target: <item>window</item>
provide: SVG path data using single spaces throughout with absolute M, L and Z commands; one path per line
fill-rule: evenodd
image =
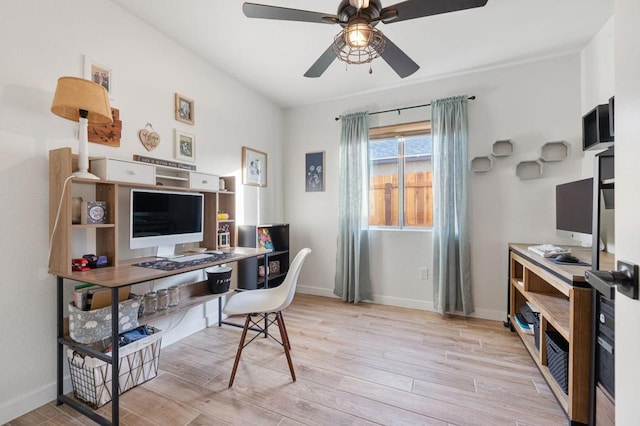
M 370 129 L 369 152 L 369 226 L 404 228 L 418 228 L 431 227 L 433 222 L 432 209 L 433 199 L 431 154 L 432 148 L 430 129 L 430 121 L 425 121 L 398 125 L 374 128 Z

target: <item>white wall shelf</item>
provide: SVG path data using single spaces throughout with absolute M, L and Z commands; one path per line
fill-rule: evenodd
M 513 154 L 514 150 L 514 144 L 512 140 L 500 140 L 493 143 L 492 149 L 492 155 L 496 157 L 507 157 Z
M 543 173 L 543 166 L 541 162 L 536 160 L 532 161 L 523 161 L 519 163 L 516 167 L 516 174 L 519 178 L 523 180 L 536 179 L 542 177 Z
M 541 149 L 541 153 L 540 160 L 544 162 L 557 162 L 562 161 L 569 155 L 570 149 L 569 144 L 563 141 L 559 141 L 557 142 L 548 142 L 543 145 Z
M 491 157 L 487 156 L 479 156 L 481 157 L 476 157 L 471 160 L 470 168 L 473 172 L 478 173 L 483 173 L 491 170 L 492 166 L 492 161 Z

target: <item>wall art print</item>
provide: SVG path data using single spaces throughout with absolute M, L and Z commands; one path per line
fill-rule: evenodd
M 263 152 L 259 151 L 243 146 L 242 149 L 242 183 L 246 185 L 250 185 L 262 187 L 267 187 L 267 154 Z
M 321 192 L 325 190 L 325 151 L 320 152 L 307 153 L 305 157 L 305 192 Z

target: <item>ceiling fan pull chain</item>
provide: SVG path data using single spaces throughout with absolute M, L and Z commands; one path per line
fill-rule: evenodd
M 373 73 L 372 69 L 371 62 L 369 62 L 369 74 L 371 75 Z

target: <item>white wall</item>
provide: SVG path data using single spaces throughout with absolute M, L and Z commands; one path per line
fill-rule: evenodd
M 640 202 L 638 195 L 638 159 L 640 159 L 640 128 L 637 121 L 640 113 L 640 28 L 637 24 L 637 19 L 640 15 L 640 3 L 636 0 L 616 0 L 615 5 L 616 22 L 615 27 L 615 69 L 616 121 L 615 125 L 616 149 L 615 169 L 616 177 L 616 208 L 615 212 L 617 249 L 616 258 L 640 264 Z M 640 411 L 638 407 L 638 383 L 640 383 L 640 368 L 638 361 L 640 350 L 640 334 L 637 329 L 640 322 L 640 302 L 620 296 L 616 296 L 616 424 L 623 426 L 640 425 Z
M 251 91 L 106 0 L 59 0 L 52 2 L 22 0 L 0 2 L 0 174 L 0 233 L 4 242 L 0 245 L 1 292 L 0 303 L 0 425 L 55 398 L 56 332 L 55 279 L 47 274 L 48 226 L 48 150 L 69 145 L 76 151 L 75 125 L 52 114 L 49 109 L 58 77 L 64 75 L 83 76 L 83 53 L 111 67 L 114 73 L 115 99 L 112 105 L 120 110 L 123 132 L 120 149 L 90 144 L 91 155 L 130 159 L 134 153 L 173 160 L 173 128 L 180 128 L 196 135 L 197 169 L 205 172 L 239 175 L 241 146 L 246 145 L 269 153 L 269 186 L 261 190 L 259 213 L 255 187 L 240 189 L 237 196 L 244 215 L 239 222 L 282 221 L 282 110 Z M 195 100 L 195 126 L 190 126 L 174 121 L 174 95 L 175 91 Z M 137 138 L 138 131 L 150 122 L 163 139 L 156 150 L 147 152 Z M 205 309 L 190 313 L 181 325 L 189 333 L 195 324 L 205 326 Z
M 614 95 L 615 78 L 614 43 L 615 17 L 611 17 L 589 43 L 581 52 L 581 110 L 583 115 L 587 113 L 600 104 L 607 104 L 610 97 Z M 602 208 L 600 220 L 601 232 L 600 238 L 605 245 L 605 251 L 615 253 L 615 210 Z M 603 150 L 597 150 L 586 151 L 582 163 L 582 178 L 592 177 L 594 173 L 594 157 Z
M 581 148 L 580 55 L 574 54 L 468 74 L 360 96 L 349 97 L 317 105 L 287 110 L 285 114 L 285 160 L 289 166 L 285 172 L 285 216 L 292 225 L 292 244 L 294 251 L 306 245 L 314 250 L 301 275 L 300 291 L 331 296 L 334 282 L 338 209 L 338 151 L 341 122 L 333 120 L 336 115 L 363 110 L 375 111 L 427 103 L 433 99 L 461 94 L 476 95 L 477 99 L 469 102 L 470 158 L 489 155 L 494 141 L 511 138 L 515 143 L 515 152 L 511 157 L 494 159 L 494 168 L 486 174 L 471 174 L 472 262 L 476 316 L 502 320 L 506 317 L 507 283 L 507 242 L 560 243 L 555 234 L 555 185 L 580 178 L 583 154 Z M 373 231 L 372 236 L 372 273 L 375 301 L 430 310 L 433 304 L 431 273 L 429 281 L 419 280 L 419 267 L 432 267 L 430 232 L 402 231 Z M 544 142 L 566 140 L 571 146 L 570 156 L 560 163 L 546 164 L 543 178 L 536 180 L 520 180 L 515 175 L 515 167 L 520 161 L 537 159 Z M 322 193 L 306 193 L 304 189 L 304 153 L 326 150 L 326 191 Z M 371 127 L 430 118 L 430 112 L 426 107 L 414 110 L 371 116 Z

